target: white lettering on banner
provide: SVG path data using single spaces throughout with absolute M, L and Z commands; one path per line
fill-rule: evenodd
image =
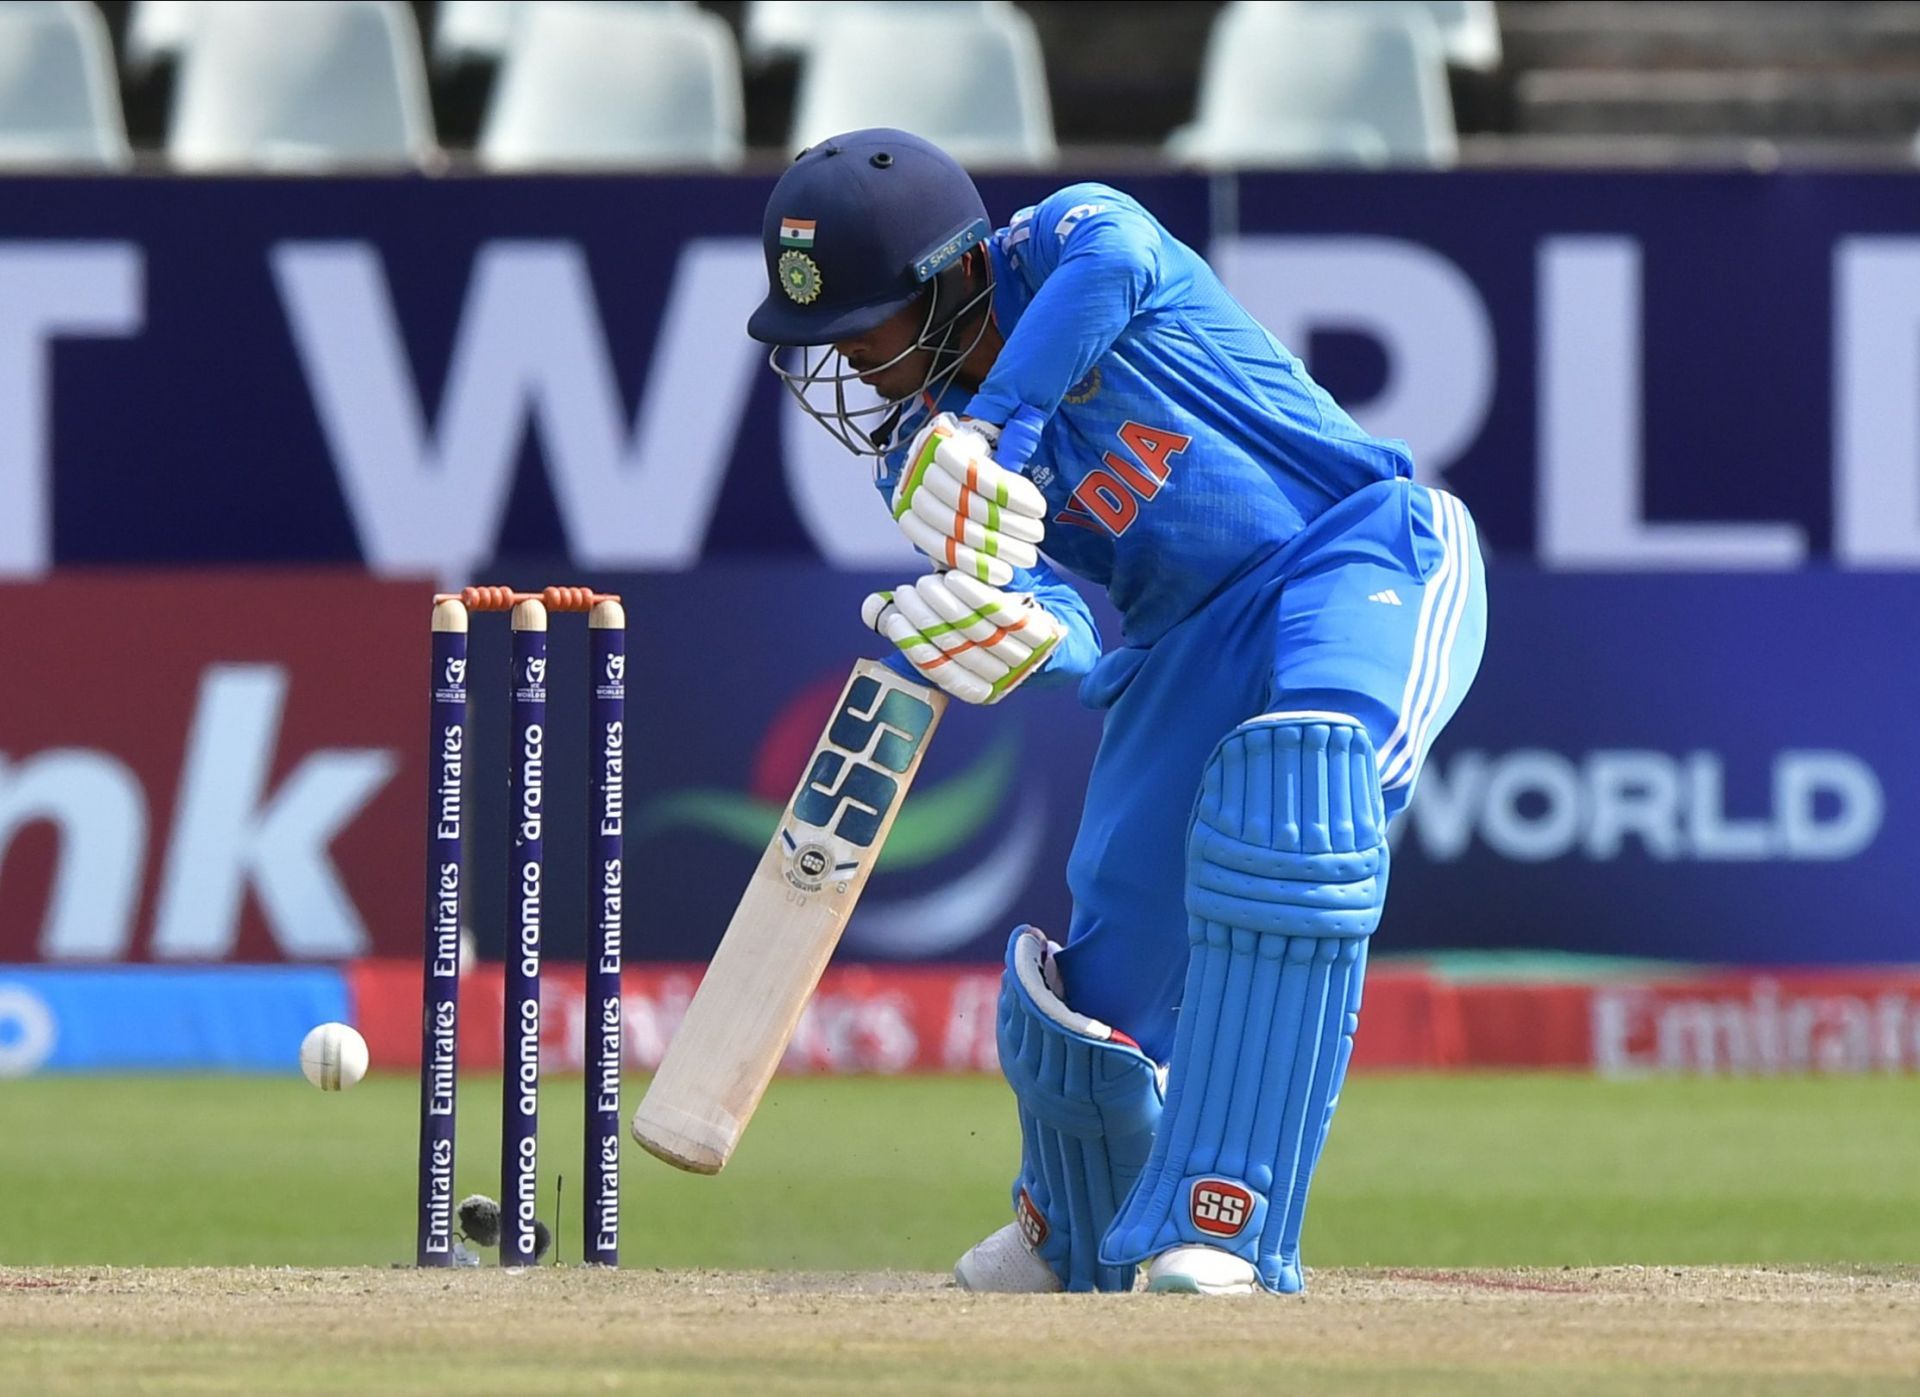
M 1226 236 L 1213 240 L 1208 257 L 1227 287 L 1254 316 L 1294 352 L 1305 355 L 1311 333 L 1319 329 L 1355 330 L 1377 341 L 1386 353 L 1389 376 L 1380 394 L 1365 404 L 1343 404 L 1370 433 L 1407 440 L 1421 481 L 1435 485 L 1478 437 L 1492 404 L 1496 375 L 1494 332 L 1486 307 L 1474 283 L 1450 260 L 1415 242 L 1375 237 Z
M 1862 237 L 1841 239 L 1834 253 L 1834 555 L 1841 564 L 1865 567 L 1920 567 L 1920 390 L 1920 238 Z
M 1723 761 L 1715 752 L 1696 751 L 1680 756 L 1649 750 L 1595 751 L 1577 759 L 1542 749 L 1524 749 L 1496 756 L 1470 749 L 1428 764 L 1396 841 L 1410 831 L 1424 856 L 1439 863 L 1463 858 L 1476 836 L 1493 852 L 1516 861 L 1535 862 L 1579 855 L 1601 863 L 1624 857 L 1629 845 L 1657 861 L 1827 861 L 1854 858 L 1870 847 L 1883 826 L 1884 792 L 1872 767 L 1862 758 L 1839 751 L 1787 750 L 1775 754 L 1771 770 L 1771 807 L 1763 817 L 1732 818 L 1725 812 Z
M 1645 986 L 1600 986 L 1595 989 L 1591 1012 L 1594 1068 L 1603 1075 L 1628 1075 L 1652 1071 L 1713 1074 L 1850 1073 L 1920 1069 L 1920 1002 L 1906 994 L 1788 991 L 1774 981 L 1760 978 L 1742 991 L 1672 988 L 1659 993 Z
M 584 256 L 571 242 L 492 242 L 479 252 L 455 337 L 439 418 L 429 433 L 377 250 L 368 243 L 282 243 L 270 257 L 297 349 L 369 564 L 382 573 L 469 577 L 494 555 L 523 437 L 531 428 L 540 448 L 573 560 L 597 568 L 687 568 L 698 562 L 762 352 L 740 329 L 766 286 L 757 239 L 692 239 L 683 248 L 652 350 L 637 421 L 630 431 Z
M 117 242 L 0 242 L 0 575 L 35 576 L 45 571 L 53 562 L 52 459 L 49 419 L 53 398 L 50 340 L 60 337 L 137 335 L 143 324 L 143 255 L 137 244 Z
M 0 1078 L 25 1076 L 36 1070 L 51 1056 L 58 1039 L 57 1018 L 44 1000 L 30 989 L 16 984 L 0 984 Z
M 309 754 L 270 797 L 267 791 L 289 679 L 280 667 L 215 665 L 203 678 L 181 779 L 181 791 L 159 897 L 151 952 L 157 959 L 214 960 L 229 956 L 236 941 L 244 892 L 251 881 L 277 942 L 291 958 L 334 959 L 364 954 L 370 945 L 365 928 L 327 852 L 333 838 L 395 773 L 398 758 L 386 750 L 324 750 Z
M 1623 237 L 1560 237 L 1543 240 L 1538 252 L 1538 556 L 1550 567 L 1678 568 L 1685 567 L 1788 569 L 1803 563 L 1808 546 L 1804 528 L 1785 523 L 1647 523 L 1642 516 L 1641 258 L 1637 241 Z
M 20 826 L 37 821 L 51 822 L 59 832 L 57 873 L 40 940 L 41 954 L 49 960 L 106 960 L 122 958 L 127 950 L 140 888 L 147 837 L 147 805 L 138 779 L 124 763 L 106 754 L 78 749 L 54 749 L 12 764 L 0 753 L 0 862 Z

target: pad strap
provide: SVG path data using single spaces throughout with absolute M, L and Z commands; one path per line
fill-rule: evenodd
M 1135 1280 L 1132 1263 L 1101 1264 L 1097 1254 L 1101 1240 L 1147 1159 L 1162 1109 L 1163 1093 L 1158 1067 L 1124 1034 L 1068 1008 L 1050 977 L 1050 946 L 1042 932 L 1022 925 L 1010 939 L 997 1020 L 1000 1065 L 1017 1099 L 1022 1137 L 1022 1166 L 1013 1188 L 1015 1215 L 1030 1248 L 1046 1262 L 1068 1290 L 1130 1291 Z

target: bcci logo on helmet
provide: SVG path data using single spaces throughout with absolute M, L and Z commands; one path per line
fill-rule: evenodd
M 789 249 L 778 258 L 777 273 L 781 287 L 789 298 L 799 304 L 810 304 L 819 297 L 821 290 L 821 274 L 817 263 L 806 253 Z

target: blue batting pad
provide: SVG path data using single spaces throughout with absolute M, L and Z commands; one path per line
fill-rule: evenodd
M 1372 745 L 1361 723 L 1340 713 L 1278 713 L 1244 723 L 1219 744 L 1207 766 L 1188 836 L 1189 965 L 1171 1064 L 1165 1118 L 1146 1168 L 1099 1250 L 1103 1266 L 1135 1264 L 1178 1244 L 1203 1244 L 1234 1253 L 1256 1266 L 1262 1286 L 1281 1293 L 1300 1290 L 1299 1234 L 1310 1178 L 1326 1137 L 1357 1027 L 1367 939 L 1378 924 L 1389 871 L 1385 816 Z
M 1099 1243 L 1148 1157 L 1162 1109 L 1162 1089 L 1156 1065 L 1124 1035 L 1072 1011 L 1044 979 L 1045 936 L 1022 925 L 1010 939 L 997 1019 L 1000 1065 L 1016 1096 L 1022 1135 L 1022 1164 L 1013 1189 L 1014 1212 L 1028 1243 L 1070 1291 L 1126 1291 L 1134 1284 L 1133 1264 L 1099 1264 Z

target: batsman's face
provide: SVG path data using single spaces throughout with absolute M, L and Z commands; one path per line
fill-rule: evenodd
M 876 328 L 856 338 L 835 342 L 835 347 L 868 386 L 887 399 L 895 401 L 911 397 L 927 382 L 932 351 L 915 348 L 926 316 L 925 306 L 918 301 L 901 309 Z

